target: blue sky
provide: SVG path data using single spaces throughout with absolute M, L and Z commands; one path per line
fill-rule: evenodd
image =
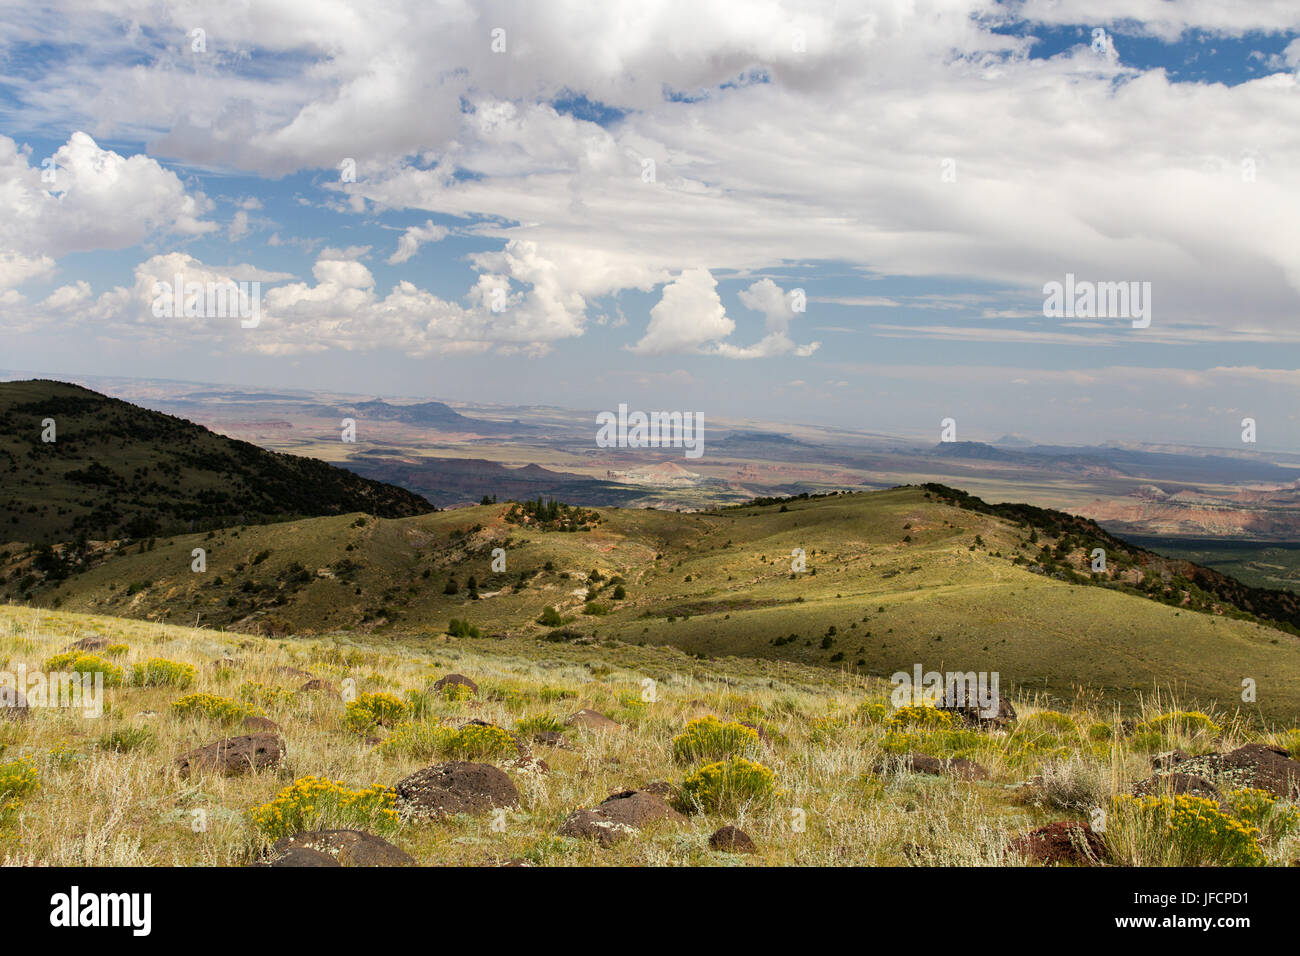
M 769 3 L 508 4 L 398 4 L 382 18 L 364 4 L 259 4 L 253 12 L 125 2 L 94 11 L 0 3 L 0 366 L 60 374 L 156 377 L 510 404 L 696 409 L 709 416 L 842 425 L 917 438 L 937 438 L 939 418 L 956 417 L 960 439 L 1022 434 L 1047 442 L 1153 441 L 1240 447 L 1241 417 L 1257 418 L 1262 448 L 1292 448 L 1300 438 L 1300 229 L 1293 213 L 1300 198 L 1300 8 L 1266 1 L 1227 13 L 1203 2 Z M 155 281 L 261 281 L 262 322 L 252 330 L 221 314 L 159 319 L 150 308 Z M 1084 281 L 1151 283 L 1151 325 L 1136 329 L 1128 316 L 1046 318 L 1043 286 L 1070 273 Z M 42 181 L 43 162 L 54 159 L 55 182 Z

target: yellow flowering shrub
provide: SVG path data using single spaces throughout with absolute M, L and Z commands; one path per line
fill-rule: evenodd
M 274 708 L 288 706 L 294 699 L 294 692 L 288 689 L 254 681 L 245 681 L 239 687 L 237 693 L 240 699 L 251 704 L 267 708 Z
M 89 674 L 99 673 L 103 675 L 104 686 L 120 686 L 125 676 L 122 668 L 96 655 L 78 651 L 72 651 L 55 655 L 47 660 L 44 669 L 48 672 L 59 672 Z
M 226 724 L 233 723 L 259 712 L 257 708 L 241 702 L 209 693 L 196 693 L 174 700 L 171 706 L 174 713 L 181 718 L 202 717 Z
M 406 718 L 409 710 L 407 703 L 395 695 L 385 692 L 365 692 L 347 704 L 345 719 L 348 726 L 358 733 L 363 733 L 377 726 L 392 727 Z
M 929 704 L 912 704 L 897 708 L 885 723 L 890 730 L 901 730 L 910 728 L 947 729 L 954 726 L 954 720 L 952 715 Z
M 680 789 L 682 805 L 705 812 L 732 813 L 746 806 L 763 803 L 771 799 L 776 792 L 774 771 L 762 764 L 740 757 L 733 756 L 727 760 L 706 764 L 684 780 Z
M 871 723 L 878 723 L 886 719 L 890 713 L 890 708 L 888 703 L 878 700 L 867 700 L 861 702 L 855 709 L 854 714 L 859 719 Z
M 1294 831 L 1300 823 L 1300 809 L 1293 805 L 1284 805 L 1269 791 L 1253 788 L 1233 789 L 1227 793 L 1225 799 L 1234 816 L 1249 824 L 1259 828 L 1270 839 L 1275 841 Z
M 267 803 L 250 809 L 250 819 L 254 827 L 269 840 L 273 841 L 299 832 L 337 828 L 360 829 L 390 835 L 400 827 L 400 816 L 394 808 L 396 796 L 392 789 L 378 784 L 357 790 L 351 789 L 341 782 L 310 776 L 297 779 Z
M 689 720 L 683 733 L 674 737 L 672 741 L 673 759 L 679 763 L 693 763 L 704 760 L 713 761 L 735 755 L 755 758 L 761 752 L 760 737 L 755 730 L 735 721 L 724 722 L 714 715 Z
M 143 662 L 135 664 L 132 670 L 132 683 L 139 686 L 170 686 L 185 689 L 191 686 L 196 676 L 196 668 L 191 665 L 162 658 L 152 658 Z
M 423 721 L 406 721 L 396 725 L 385 739 L 375 747 L 375 752 L 385 757 L 404 757 L 417 760 L 427 760 L 441 753 L 444 741 L 449 733 L 449 729 Z
M 32 760 L 25 758 L 0 764 L 0 826 L 7 825 L 17 813 L 23 797 L 35 790 L 39 783 L 38 770 Z
M 1218 803 L 1212 799 L 1191 795 L 1138 797 L 1122 794 L 1113 797 L 1106 832 L 1106 840 L 1122 851 L 1117 855 L 1138 865 L 1211 866 L 1256 866 L 1266 862 L 1259 845 L 1260 829 L 1223 811 Z
M 129 646 L 124 643 L 114 643 L 107 646 L 104 650 L 105 656 L 116 657 L 123 656 L 129 652 Z
M 496 726 L 471 724 L 448 733 L 439 740 L 438 747 L 440 754 L 448 759 L 459 760 L 480 760 L 517 752 L 516 740 L 508 731 Z

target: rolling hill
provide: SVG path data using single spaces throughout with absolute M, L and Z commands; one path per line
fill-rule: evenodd
M 44 380 L 0 382 L 0 541 L 51 543 L 78 539 L 136 538 L 244 524 L 363 511 L 393 519 L 433 511 L 433 506 L 417 494 L 362 477 L 314 459 L 270 452 L 251 444 L 226 438 L 185 420 L 149 410 L 74 385 Z
M 1105 535 L 1091 523 L 1054 512 L 988 505 L 941 486 L 909 486 L 881 492 L 794 500 L 690 514 L 644 510 L 584 509 L 579 532 L 538 524 L 506 503 L 392 519 L 349 514 L 183 535 L 104 552 L 61 581 L 44 581 L 32 553 L 8 556 L 0 596 L 66 610 L 272 634 L 372 633 L 419 641 L 442 637 L 454 617 L 488 638 L 532 646 L 538 641 L 670 645 L 700 657 L 765 659 L 877 677 L 912 668 L 998 672 L 1004 684 L 1057 698 L 1133 705 L 1139 696 L 1169 689 L 1182 699 L 1278 718 L 1300 714 L 1300 642 L 1284 622 L 1253 617 L 1233 603 L 1234 591 L 1202 587 L 1161 559 Z M 1106 575 L 1084 570 L 1094 545 L 1110 550 Z M 1246 678 L 1257 686 L 1257 701 L 1241 701 Z M 206 571 L 191 570 L 196 547 L 206 554 Z M 538 623 L 548 606 L 563 623 Z M 796 549 L 802 549 L 807 570 L 796 570 Z M 1286 617 L 1286 606 L 1259 609 Z

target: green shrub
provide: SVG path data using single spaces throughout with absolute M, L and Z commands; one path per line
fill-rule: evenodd
M 528 736 L 543 732 L 563 732 L 564 724 L 554 715 L 547 713 L 520 719 L 516 724 L 516 730 L 520 735 Z
M 537 622 L 548 627 L 557 627 L 563 624 L 563 620 L 557 609 L 553 606 L 546 606 Z
M 448 627 L 447 632 L 450 636 L 464 638 L 476 638 L 480 637 L 480 630 L 476 627 L 470 624 L 467 620 L 463 620 L 452 618 Z
M 97 746 L 104 751 L 123 753 L 138 749 L 151 742 L 153 735 L 150 729 L 142 727 L 123 727 L 104 734 L 97 740 Z
M 732 757 L 727 760 L 706 764 L 684 780 L 680 789 L 682 805 L 705 812 L 732 813 L 752 805 L 765 803 L 775 796 L 775 774 L 770 768 L 742 757 Z
M 757 757 L 761 750 L 760 737 L 755 730 L 735 721 L 724 722 L 715 716 L 711 715 L 689 721 L 684 731 L 672 739 L 673 759 L 679 763 L 695 763 L 701 761 L 714 761 L 733 756 Z
M 181 690 L 191 686 L 196 676 L 196 668 L 191 665 L 162 658 L 153 658 L 134 665 L 132 673 L 132 683 L 139 686 L 171 686 Z
M 1028 734 L 1047 734 L 1057 736 L 1071 736 L 1077 734 L 1078 729 L 1073 719 L 1068 715 L 1054 711 L 1041 711 L 1024 717 L 1017 722 L 1016 731 Z

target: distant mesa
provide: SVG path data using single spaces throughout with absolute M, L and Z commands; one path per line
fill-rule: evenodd
M 943 457 L 1012 462 L 1022 460 L 1022 455 L 1002 450 L 987 443 L 963 441 L 964 442 L 939 442 L 934 449 Z
M 428 402 L 406 405 L 393 405 L 378 399 L 353 405 L 348 407 L 354 416 L 360 419 L 381 420 L 452 431 L 486 435 L 515 434 L 534 430 L 518 421 L 500 422 L 472 418 L 461 414 L 442 402 Z

